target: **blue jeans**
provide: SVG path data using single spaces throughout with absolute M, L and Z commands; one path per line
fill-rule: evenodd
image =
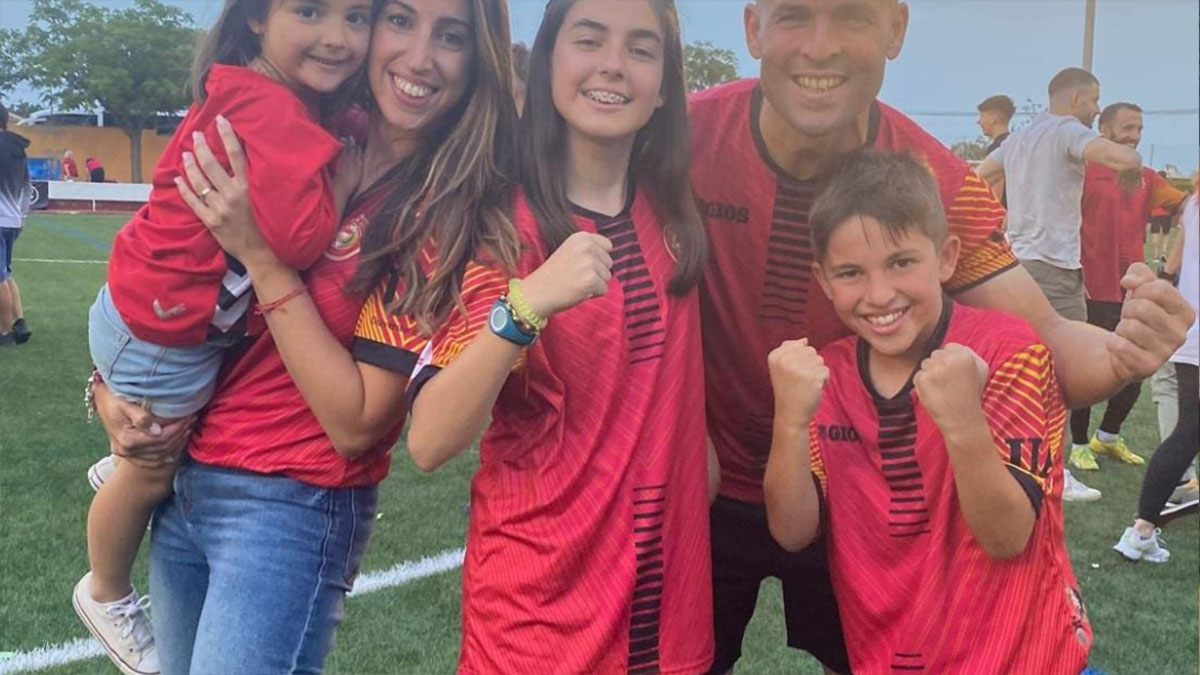
M 21 233 L 21 228 L 16 228 L 0 227 L 0 283 L 6 281 L 11 275 L 14 242 Z
M 164 675 L 231 673 L 318 673 L 333 646 L 335 630 L 342 619 L 344 596 L 350 591 L 375 521 L 377 486 L 341 489 L 319 488 L 285 477 L 220 468 L 185 460 L 174 480 L 174 494 L 155 514 L 151 538 L 151 592 L 156 643 Z

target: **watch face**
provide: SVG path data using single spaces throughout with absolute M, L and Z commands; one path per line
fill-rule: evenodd
M 492 330 L 498 332 L 504 329 L 507 322 L 507 313 L 504 308 L 500 306 L 495 306 L 491 311 L 489 318 L 489 323 Z

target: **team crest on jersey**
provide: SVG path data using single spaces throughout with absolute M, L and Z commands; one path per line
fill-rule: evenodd
M 347 260 L 357 254 L 361 246 L 363 233 L 366 223 L 366 216 L 360 215 L 341 226 L 330 245 L 324 254 L 325 258 L 335 261 Z
M 1072 626 L 1074 630 L 1077 641 L 1085 648 L 1089 646 L 1089 637 L 1084 627 L 1084 623 L 1087 618 L 1086 611 L 1081 596 L 1078 591 L 1069 585 L 1066 585 L 1066 594 L 1068 599 L 1068 603 L 1072 611 Z
M 682 245 L 678 234 L 673 228 L 666 226 L 663 230 L 663 235 L 664 245 L 669 256 L 675 263 L 679 263 L 679 257 L 681 253 Z

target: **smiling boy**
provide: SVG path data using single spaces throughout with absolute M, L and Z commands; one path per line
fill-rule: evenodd
M 763 482 L 770 532 L 785 550 L 802 550 L 824 529 L 828 534 L 830 567 L 853 673 L 896 671 L 1078 673 L 1085 667 L 1092 636 L 1064 543 L 1061 500 L 1064 407 L 1049 352 L 1028 323 L 1012 315 L 960 305 L 945 297 L 942 286 L 955 270 L 961 243 L 948 230 L 934 177 L 912 155 L 863 150 L 839 159 L 812 211 L 814 274 L 840 320 L 856 334 L 830 344 L 819 353 L 803 340 L 785 342 L 768 357 L 775 400 L 773 439 Z

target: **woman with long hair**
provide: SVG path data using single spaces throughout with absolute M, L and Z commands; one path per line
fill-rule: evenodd
M 370 93 L 360 160 L 344 160 L 338 171 L 361 171 L 359 186 L 347 207 L 339 230 L 317 263 L 301 274 L 259 254 L 272 249 L 231 246 L 226 231 L 216 225 L 236 215 L 249 215 L 244 157 L 231 126 L 218 127 L 230 157 L 228 171 L 200 141 L 180 190 L 188 204 L 241 263 L 254 283 L 257 308 L 270 330 L 249 340 L 230 356 L 207 413 L 193 431 L 174 485 L 175 495 L 156 512 L 151 540 L 151 580 L 159 658 L 164 672 L 313 672 L 321 669 L 374 521 L 377 486 L 387 473 L 391 448 L 404 422 L 406 374 L 356 363 L 349 352 L 367 288 L 386 270 L 396 268 L 411 274 L 398 297 L 404 309 L 430 318 L 453 311 L 457 286 L 452 274 L 436 266 L 427 278 L 418 261 L 421 252 L 402 236 L 419 230 L 449 243 L 464 226 L 501 260 L 515 258 L 503 200 L 515 121 L 511 95 L 507 6 L 500 0 L 375 0 L 366 78 Z M 96 386 L 96 403 L 117 451 L 171 461 L 188 429 L 179 424 L 150 433 L 158 421 Z M 363 406 L 364 385 L 377 386 L 398 394 L 369 408 Z M 467 239 L 443 250 L 446 261 L 475 244 Z

